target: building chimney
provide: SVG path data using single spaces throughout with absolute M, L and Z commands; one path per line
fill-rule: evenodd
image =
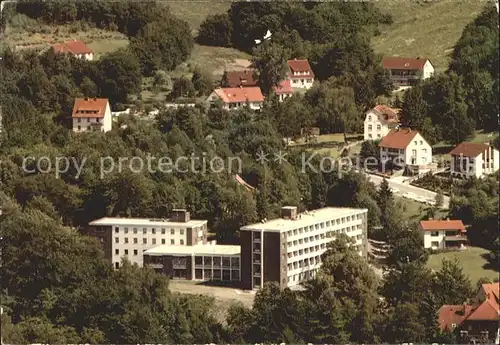
M 449 221 L 450 220 L 447 216 L 446 220 Z
M 428 221 L 429 220 L 433 220 L 433 217 L 429 217 Z
M 283 219 L 297 220 L 297 207 L 293 206 L 286 206 L 281 208 L 281 215 Z
M 87 101 L 90 99 L 88 97 L 84 97 L 84 100 Z
M 95 101 L 98 99 L 95 97 L 92 99 Z
M 486 144 L 484 145 L 490 146 L 490 142 L 488 141 L 483 143 Z
M 170 221 L 175 222 L 183 222 L 183 223 L 191 221 L 190 220 L 190 213 L 185 209 L 173 209 Z

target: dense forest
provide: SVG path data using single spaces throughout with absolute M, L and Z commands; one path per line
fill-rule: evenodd
M 474 287 L 455 262 L 445 262 L 441 271 L 431 272 L 425 265 L 427 259 L 415 221 L 402 217 L 401 206 L 385 183 L 378 189 L 361 173 L 351 172 L 302 170 L 302 159 L 312 154 L 290 149 L 286 164 L 256 162 L 256 153 L 286 151 L 282 137 L 297 137 L 302 129 L 318 124 L 324 132 L 354 132 L 360 129 L 363 111 L 392 88 L 368 42 L 378 23 L 391 21 L 368 3 L 234 3 L 228 15 L 207 19 L 201 29 L 228 28 L 217 43 L 251 51 L 252 41 L 270 27 L 281 40 L 254 51 L 255 62 L 264 61 L 275 53 L 286 58 L 308 57 L 321 82 L 304 95 L 297 95 L 282 103 L 269 96 L 260 114 L 245 108 L 234 112 L 198 104 L 195 108 L 161 109 L 154 122 L 134 116 L 121 116 L 111 132 L 74 135 L 66 126 L 75 96 L 108 97 L 115 109 L 140 89 L 141 79 L 159 69 L 171 69 L 188 57 L 193 42 L 186 26 L 157 2 L 23 2 L 14 6 L 20 12 L 47 23 L 59 24 L 82 19 L 100 27 L 121 31 L 131 38 L 131 48 L 111 53 L 92 63 L 48 51 L 42 54 L 5 52 L 1 66 L 0 101 L 3 109 L 1 218 L 2 244 L 2 338 L 8 343 L 239 343 L 246 342 L 379 343 L 456 341 L 453 335 L 439 334 L 435 314 L 440 305 L 461 303 L 471 297 Z M 347 238 L 338 238 L 324 255 L 321 273 L 301 292 L 281 291 L 272 283 L 257 293 L 252 310 L 236 304 L 223 324 L 213 317 L 214 301 L 205 297 L 187 297 L 169 292 L 168 279 L 149 270 L 127 265 L 115 272 L 104 259 L 98 243 L 79 232 L 89 221 L 106 216 L 167 217 L 173 208 L 186 207 L 194 218 L 207 219 L 218 243 L 237 243 L 239 226 L 277 215 L 281 205 L 298 205 L 301 210 L 329 206 L 363 207 L 369 210 L 370 237 L 387 241 L 392 247 L 388 262 L 392 271 L 382 282 L 359 256 L 347 245 Z M 490 100 L 466 97 L 479 77 L 486 87 L 498 87 L 498 71 L 486 55 L 476 65 L 459 63 L 490 50 L 475 48 L 474 31 L 484 32 L 484 47 L 494 44 L 487 29 L 493 22 L 490 7 L 466 30 L 456 46 L 449 72 L 411 90 L 402 102 L 406 120 L 418 128 L 436 131 L 435 140 L 453 140 L 432 115 L 461 116 L 475 108 L 472 129 L 491 125 Z M 475 243 L 493 250 L 498 213 L 498 181 L 493 178 L 485 181 L 472 181 L 456 191 L 451 200 L 450 215 L 472 225 L 469 235 Z M 101 176 L 101 157 L 170 157 L 192 156 L 239 157 L 242 162 L 241 176 L 256 189 L 249 192 L 233 180 L 234 171 L 197 173 L 136 171 L 130 168 Z M 73 164 L 61 177 L 55 174 L 56 167 L 38 166 L 32 162 L 23 169 L 23 157 L 43 157 L 56 161 L 56 157 L 71 157 Z M 447 102 L 429 102 L 438 91 Z M 417 110 L 430 108 L 420 123 Z M 310 161 L 313 166 L 319 166 L 320 154 Z M 368 156 L 370 148 L 367 144 L 361 154 Z M 84 162 L 81 174 L 76 168 Z

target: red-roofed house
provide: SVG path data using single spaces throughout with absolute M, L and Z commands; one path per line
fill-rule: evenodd
M 434 73 L 434 68 L 429 59 L 421 58 L 391 57 L 384 57 L 382 63 L 385 70 L 389 71 L 392 82 L 397 86 L 410 86 L 414 84 L 416 80 L 430 78 Z
M 280 81 L 280 85 L 276 87 L 274 87 L 274 91 L 278 97 L 280 101 L 282 101 L 287 98 L 293 95 L 293 90 L 291 86 L 291 81 L 289 80 L 285 80 L 281 82 Z
M 93 50 L 88 47 L 85 43 L 79 40 L 74 40 L 61 43 L 56 43 L 51 45 L 55 52 L 60 53 L 69 53 L 78 58 L 88 60 L 93 60 Z
M 208 97 L 207 102 L 211 103 L 217 100 L 221 101 L 224 108 L 228 110 L 232 109 L 236 109 L 241 107 L 247 105 L 254 110 L 260 110 L 262 106 L 264 101 L 264 97 L 259 87 L 240 87 L 236 88 L 218 88 L 213 91 Z
M 253 87 L 258 86 L 257 82 L 254 78 L 253 71 L 251 70 L 243 70 L 241 71 L 228 71 L 224 73 L 222 80 L 222 87 Z
M 296 59 L 292 60 L 287 61 L 289 69 L 289 73 L 288 78 L 290 80 L 292 88 L 298 88 L 307 89 L 311 88 L 314 82 L 314 74 L 309 64 L 308 60 L 301 60 Z
M 463 142 L 457 146 L 450 152 L 451 158 L 451 165 L 450 170 L 452 175 L 464 177 L 473 177 L 480 178 L 493 173 L 499 170 L 499 151 L 487 144 Z
M 444 249 L 452 247 L 458 248 L 467 242 L 466 231 L 465 227 L 461 220 L 451 220 L 448 219 L 444 220 L 430 220 L 420 221 L 419 226 L 424 238 L 424 249 Z
M 367 112 L 364 123 L 364 140 L 375 140 L 383 138 L 391 130 L 397 128 L 399 121 L 399 109 L 394 109 L 389 107 L 385 105 L 378 105 L 371 109 Z
M 423 138 L 419 132 L 408 128 L 399 128 L 391 130 L 386 136 L 385 135 L 379 144 L 380 152 L 380 158 L 382 162 L 391 161 L 394 165 L 404 167 L 402 166 L 423 167 L 432 163 L 432 148 L 427 141 Z
M 101 131 L 106 132 L 112 130 L 112 119 L 110 106 L 107 98 L 78 98 L 75 99 L 72 116 L 73 130 L 74 132 L 97 131 Z
M 472 344 L 484 343 L 485 344 L 498 344 L 500 315 L 499 298 L 499 283 L 483 284 L 482 285 L 473 304 L 453 305 L 443 305 L 439 311 L 439 326 L 442 331 L 449 332 L 458 329 L 460 337 L 459 343 Z

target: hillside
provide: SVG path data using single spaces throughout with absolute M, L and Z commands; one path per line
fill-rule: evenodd
M 421 1 L 395 0 L 383 0 L 375 2 L 383 11 L 392 14 L 394 21 L 392 25 L 381 28 L 381 34 L 373 39 L 373 47 L 378 53 L 390 55 L 409 56 L 425 56 L 430 58 L 439 71 L 446 69 L 449 59 L 448 55 L 459 38 L 465 25 L 478 15 L 484 6 L 485 1 L 467 1 L 445 0 L 425 2 Z M 225 12 L 230 6 L 230 2 L 210 1 L 201 3 L 197 2 L 174 2 L 169 4 L 172 12 L 189 23 L 195 32 L 200 24 L 207 15 Z
M 449 55 L 461 35 L 463 28 L 477 16 L 485 5 L 485 1 L 466 1 L 446 0 L 425 2 L 421 1 L 388 0 L 376 2 L 383 11 L 391 14 L 394 20 L 394 24 L 381 29 L 381 34 L 373 39 L 373 47 L 379 53 L 387 55 L 412 56 L 418 56 L 430 58 L 437 70 L 441 71 L 446 69 L 449 61 Z

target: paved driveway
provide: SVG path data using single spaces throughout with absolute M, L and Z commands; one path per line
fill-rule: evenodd
M 413 200 L 424 203 L 425 201 L 430 202 L 434 202 L 437 193 L 424 189 L 410 185 L 394 179 L 387 179 L 390 187 L 395 193 L 403 197 L 406 197 Z M 368 178 L 372 182 L 377 186 L 380 185 L 383 180 L 383 178 L 377 175 L 367 174 Z M 443 208 L 448 209 L 449 207 L 449 196 L 443 196 Z

